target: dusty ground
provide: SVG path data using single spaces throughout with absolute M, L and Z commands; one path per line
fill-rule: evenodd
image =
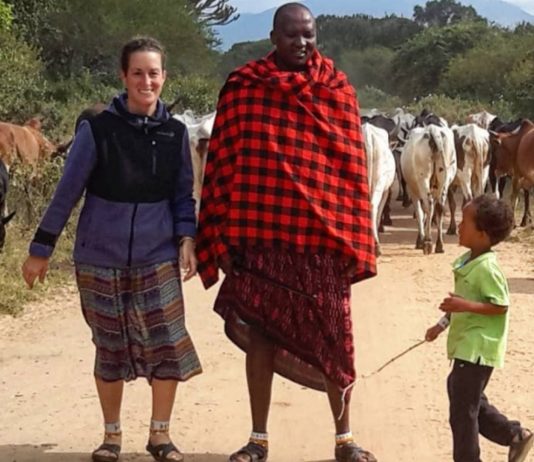
M 92 378 L 93 347 L 80 312 L 76 291 L 71 287 L 52 292 L 50 297 L 28 307 L 20 318 L 0 318 L 0 462 L 88 462 L 90 452 L 101 441 L 102 431 L 100 410 Z M 409 213 L 399 210 L 394 217 L 395 225 L 383 237 L 384 256 L 380 260 L 378 277 L 353 287 L 353 312 L 357 345 L 357 368 L 362 375 L 371 372 L 422 337 L 426 328 L 439 318 L 438 303 L 452 288 L 450 263 L 461 251 L 453 237 L 447 239 L 446 254 L 425 257 L 413 248 L 415 236 Z M 374 376 L 357 382 L 352 405 L 353 431 L 361 445 L 372 450 L 382 462 L 438 462 L 451 460 L 451 441 L 447 418 L 445 382 L 449 367 L 445 354 L 445 336 L 434 343 L 423 345 Z M 180 386 L 172 427 L 175 442 L 187 453 L 188 462 L 225 462 L 226 455 L 246 441 L 250 427 L 244 368 L 244 355 L 224 337 L 221 320 L 210 310 L 217 290 L 204 291 L 197 279 L 186 285 L 188 327 L 201 357 L 206 373 Z M 534 320 L 530 319 L 534 289 L 533 253 L 524 243 L 508 242 L 497 247 L 499 258 L 509 278 L 512 296 L 510 339 L 506 367 L 494 373 L 488 392 L 490 399 L 508 415 L 534 428 L 534 394 L 530 389 L 534 367 Z M 271 462 L 326 462 L 332 460 L 334 431 L 325 396 L 276 377 L 270 422 Z M 150 390 L 144 381 L 127 384 L 123 409 L 123 460 L 140 462 L 152 460 L 144 451 L 150 415 Z M 483 461 L 488 462 L 506 461 L 506 450 L 483 441 Z

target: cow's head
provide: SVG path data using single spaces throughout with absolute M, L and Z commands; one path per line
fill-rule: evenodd
M 11 212 L 8 216 L 0 218 L 0 252 L 3 248 L 5 243 L 6 231 L 5 227 L 14 216 L 16 212 Z
M 501 176 L 511 174 L 513 170 L 514 154 L 510 149 L 510 145 L 509 141 L 511 137 L 516 136 L 509 133 L 501 133 L 490 131 L 490 136 L 489 155 L 491 159 L 491 168 L 497 176 Z

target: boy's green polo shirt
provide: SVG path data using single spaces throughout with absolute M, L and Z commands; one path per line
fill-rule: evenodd
M 458 359 L 493 367 L 502 367 L 504 362 L 508 327 L 508 312 L 506 311 L 501 315 L 483 315 L 471 313 L 452 313 L 447 345 L 449 359 Z M 455 293 L 460 296 L 471 301 L 488 302 L 496 305 L 509 306 L 509 294 L 507 281 L 499 266 L 494 251 L 489 251 L 466 263 L 470 255 L 470 251 L 458 258 L 453 264 L 453 269 L 455 280 Z

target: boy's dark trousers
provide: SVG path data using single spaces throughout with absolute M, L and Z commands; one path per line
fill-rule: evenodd
M 454 462 L 480 462 L 479 433 L 491 441 L 504 446 L 509 446 L 516 434 L 521 432 L 520 422 L 509 420 L 489 403 L 484 392 L 494 368 L 456 359 L 452 370 L 448 378 L 447 384 L 450 406 L 450 424 L 453 436 L 453 456 Z

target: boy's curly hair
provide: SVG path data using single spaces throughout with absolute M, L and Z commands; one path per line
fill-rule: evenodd
M 478 230 L 486 232 L 490 239 L 491 245 L 495 245 L 507 238 L 510 234 L 514 225 L 514 216 L 512 208 L 503 199 L 498 199 L 494 196 L 489 194 L 484 194 L 473 199 L 472 203 L 475 208 L 475 224 Z

